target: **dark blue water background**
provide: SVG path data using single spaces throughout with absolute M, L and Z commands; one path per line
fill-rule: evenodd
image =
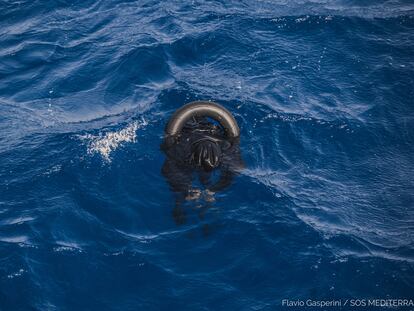
M 408 1 L 248 1 L 35 1 L 0 1 L 0 310 L 282 310 L 282 299 L 414 298 L 414 5 Z M 228 189 L 215 195 L 215 202 L 205 211 L 203 201 L 188 203 L 185 225 L 177 225 L 172 216 L 174 197 L 160 172 L 165 157 L 159 149 L 165 124 L 172 112 L 186 102 L 203 99 L 219 101 L 234 114 L 241 127 L 241 149 L 247 166 Z

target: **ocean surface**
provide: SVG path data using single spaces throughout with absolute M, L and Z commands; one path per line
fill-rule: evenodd
M 414 299 L 414 2 L 401 0 L 379 1 L 368 0 L 222 1 L 145 1 L 99 0 L 74 1 L 0 0 L 0 310 L 294 310 L 283 305 L 283 300 Z M 166 157 L 160 149 L 166 121 L 178 107 L 193 100 L 216 100 L 233 113 L 241 129 L 240 149 L 246 166 L 229 187 L 208 200 L 202 198 L 187 203 L 185 223 L 177 224 L 173 217 L 174 195 L 160 171 Z M 391 309 L 414 310 L 414 306 Z

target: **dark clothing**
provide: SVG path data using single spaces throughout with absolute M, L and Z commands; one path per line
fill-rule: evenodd
M 162 168 L 162 174 L 166 179 L 170 186 L 171 190 L 177 194 L 176 201 L 176 205 L 173 212 L 173 216 L 178 225 L 184 223 L 185 219 L 185 215 L 182 205 L 186 200 L 194 200 L 192 193 L 197 193 L 200 198 L 201 192 L 199 189 L 195 190 L 192 185 L 194 181 L 198 180 L 206 192 L 211 196 L 215 193 L 221 191 L 230 186 L 233 178 L 244 166 L 240 153 L 238 139 L 231 140 L 226 137 L 222 128 L 209 122 L 206 118 L 194 119 L 186 124 L 179 137 L 175 137 L 171 140 L 165 139 L 161 147 L 167 157 Z M 194 150 L 193 146 L 203 140 L 209 140 L 219 147 L 220 154 L 219 165 L 213 170 L 204 170 L 202 167 L 196 166 L 192 160 Z M 214 175 L 220 175 L 216 179 Z M 213 202 L 214 198 L 210 198 Z
M 219 127 L 208 122 L 204 119 L 193 120 L 192 122 L 185 126 L 181 134 L 174 143 L 170 144 L 163 143 L 162 148 L 167 157 L 162 169 L 162 173 L 166 178 L 171 187 L 172 191 L 186 193 L 191 186 L 193 178 L 193 173 L 197 174 L 202 184 L 210 191 L 217 192 L 222 190 L 230 185 L 233 177 L 244 165 L 241 158 L 238 140 L 230 140 L 225 137 L 223 130 Z M 221 150 L 221 157 L 219 167 L 215 170 L 220 170 L 221 176 L 219 180 L 215 183 L 209 183 L 212 172 L 206 172 L 191 163 L 192 149 L 193 144 L 204 139 L 208 139 L 217 143 Z

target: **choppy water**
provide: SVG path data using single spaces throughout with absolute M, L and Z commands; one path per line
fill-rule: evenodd
M 0 5 L 0 310 L 280 310 L 282 299 L 388 298 L 414 298 L 414 5 L 408 1 L 279 1 L 167 1 L 2 1 Z M 218 101 L 234 113 L 242 131 L 241 148 L 247 167 L 228 190 L 217 195 L 213 206 L 200 216 L 199 209 L 188 207 L 186 224 L 177 227 L 172 216 L 173 196 L 160 172 L 164 157 L 159 148 L 167 118 L 181 105 L 197 98 Z

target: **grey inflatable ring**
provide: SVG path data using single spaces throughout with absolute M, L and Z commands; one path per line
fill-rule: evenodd
M 204 101 L 195 101 L 187 104 L 178 109 L 173 115 L 167 125 L 165 130 L 166 134 L 170 136 L 174 136 L 179 135 L 182 129 L 189 120 L 193 117 L 209 117 L 219 122 L 221 126 L 225 129 L 226 135 L 231 138 L 237 138 L 240 134 L 240 130 L 237 123 L 235 119 L 229 111 L 225 108 L 217 103 Z

